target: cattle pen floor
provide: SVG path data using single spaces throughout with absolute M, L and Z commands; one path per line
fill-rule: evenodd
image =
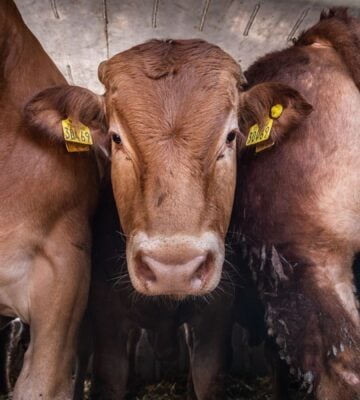
M 251 379 L 245 379 L 238 377 L 233 377 L 229 376 L 226 380 L 226 397 L 218 400 L 271 400 L 271 380 L 267 377 Z M 175 382 L 164 381 L 154 384 L 137 388 L 136 392 L 130 393 L 126 396 L 125 400 L 186 400 L 186 378 L 184 377 Z M 309 400 L 312 398 L 305 393 L 296 389 L 290 385 L 290 400 Z M 0 400 L 11 400 L 11 396 L 0 396 Z M 84 400 L 89 400 L 87 393 Z M 88 384 L 86 388 L 90 388 Z
M 239 377 L 233 377 L 229 376 L 226 380 L 226 391 L 225 398 L 220 400 L 272 400 L 271 385 L 271 381 L 268 377 L 252 379 L 243 379 Z M 186 400 L 186 380 L 185 378 L 176 382 L 163 381 L 155 384 L 140 388 L 137 393 L 129 394 L 126 398 L 126 400 Z M 303 392 L 290 387 L 290 391 L 291 395 L 289 399 L 294 400 L 310 400 L 310 396 Z
M 271 400 L 271 382 L 270 377 L 246 378 L 227 376 L 226 381 L 226 393 L 224 399 L 218 400 Z M 186 400 L 186 377 L 182 377 L 177 382 L 163 381 L 150 385 L 137 387 L 135 393 L 129 393 L 124 400 Z M 290 385 L 290 395 L 289 399 L 294 400 L 309 400 L 312 398 L 302 391 L 297 390 L 296 385 Z M 0 396 L 0 400 L 11 400 L 11 396 Z M 84 400 L 90 400 L 87 392 Z M 88 392 L 90 384 L 86 386 Z

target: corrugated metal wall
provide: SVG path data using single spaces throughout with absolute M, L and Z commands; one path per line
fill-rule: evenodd
M 360 15 L 360 0 L 322 0 L 318 1 L 300 0 L 15 0 L 26 22 L 55 61 L 70 82 L 102 92 L 102 88 L 97 79 L 97 67 L 99 62 L 134 45 L 152 38 L 202 38 L 219 45 L 240 61 L 244 69 L 258 57 L 267 52 L 284 47 L 302 30 L 315 22 L 324 6 L 336 4 L 353 6 L 354 11 Z

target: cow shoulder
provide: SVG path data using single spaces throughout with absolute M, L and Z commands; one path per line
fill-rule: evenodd
M 350 16 L 348 10 L 343 7 L 334 7 L 327 11 L 323 11 L 319 22 L 311 28 L 304 32 L 302 34 L 296 42 L 296 46 L 321 45 L 325 45 L 333 47 L 340 56 L 347 67 L 356 85 L 360 90 L 360 19 Z
M 27 125 L 33 133 L 51 141 L 57 143 L 64 143 L 63 128 L 62 121 L 70 118 L 76 124 L 82 124 L 89 128 L 95 143 L 104 146 L 108 141 L 106 118 L 103 97 L 96 94 L 87 89 L 75 86 L 63 85 L 45 89 L 34 96 L 25 106 L 23 112 L 24 119 Z
M 0 4 L 0 83 L 2 87 L 5 75 L 5 71 L 9 56 L 15 46 L 10 40 L 10 32 L 15 30 L 22 25 L 21 17 L 15 5 L 12 1 L 2 1 Z
M 299 126 L 313 110 L 312 106 L 306 101 L 298 91 L 286 85 L 275 82 L 266 82 L 255 85 L 240 95 L 239 113 L 240 125 L 241 131 L 246 134 L 254 124 L 258 124 L 260 127 L 264 127 L 271 116 L 272 111 L 274 106 L 280 107 L 280 114 L 277 108 L 278 115 L 273 120 L 270 134 L 270 138 L 273 143 L 279 142 L 284 136 L 293 129 Z

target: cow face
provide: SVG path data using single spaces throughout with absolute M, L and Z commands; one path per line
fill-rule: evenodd
M 99 76 L 106 89 L 105 96 L 98 96 L 85 89 L 69 86 L 50 88 L 38 94 L 25 107 L 26 121 L 36 133 L 43 133 L 54 142 L 64 143 L 60 121 L 70 116 L 91 128 L 96 145 L 106 148 L 111 156 L 111 175 L 115 198 L 123 230 L 127 238 L 127 258 L 129 274 L 136 290 L 146 295 L 170 295 L 180 298 L 189 295 L 201 295 L 212 291 L 220 281 L 224 256 L 224 240 L 231 216 L 236 182 L 236 150 L 244 140 L 238 126 L 238 114 L 246 132 L 251 123 L 262 122 L 272 105 L 280 102 L 284 107 L 283 116 L 273 124 L 274 141 L 301 120 L 300 113 L 306 103 L 296 91 L 280 84 L 260 84 L 245 93 L 238 92 L 242 83 L 240 67 L 232 58 L 217 47 L 202 41 L 151 41 L 117 55 L 99 66 Z
M 236 180 L 236 143 L 239 130 L 237 117 L 240 70 L 234 60 L 217 47 L 202 41 L 152 41 L 120 54 L 100 66 L 99 75 L 106 88 L 105 101 L 110 135 L 112 139 L 111 160 L 111 173 L 114 192 L 123 230 L 127 237 L 127 263 L 132 283 L 138 291 L 147 295 L 164 294 L 178 296 L 204 294 L 214 289 L 219 282 L 224 258 L 224 240 L 231 214 Z

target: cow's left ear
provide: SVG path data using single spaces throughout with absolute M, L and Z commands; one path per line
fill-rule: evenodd
M 84 88 L 68 85 L 64 85 L 46 89 L 36 95 L 25 105 L 24 112 L 24 121 L 34 134 L 39 135 L 52 142 L 64 144 L 66 137 L 66 124 L 70 129 L 74 128 L 75 131 L 82 127 L 88 128 L 93 144 L 103 147 L 108 147 L 109 143 L 107 124 L 106 120 L 104 98 Z M 71 122 L 69 126 L 69 118 Z
M 255 146 L 257 150 L 269 147 L 278 142 L 288 133 L 293 129 L 300 125 L 312 111 L 313 107 L 294 89 L 288 86 L 278 83 L 261 83 L 244 92 L 240 93 L 239 108 L 239 123 L 241 131 L 246 135 L 246 146 Z

